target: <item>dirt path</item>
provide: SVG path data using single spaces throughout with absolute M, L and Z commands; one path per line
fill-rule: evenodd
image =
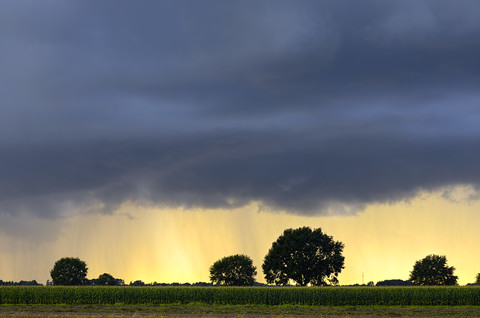
M 291 317 L 300 318 L 319 317 L 330 318 L 349 317 L 353 318 L 366 317 L 402 317 L 406 318 L 415 317 L 480 317 L 480 307 L 442 307 L 438 306 L 426 307 L 385 307 L 381 306 L 335 307 L 280 306 L 208 306 L 186 305 L 152 306 L 116 305 L 0 305 L 0 317 L 119 317 L 188 317 L 192 318 L 201 317 L 229 318 L 234 317 L 256 318 L 261 317 Z

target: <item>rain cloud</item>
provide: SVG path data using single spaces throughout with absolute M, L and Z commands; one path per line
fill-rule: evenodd
M 354 213 L 369 203 L 407 199 L 419 191 L 459 184 L 480 185 L 480 60 L 480 4 L 477 0 L 441 1 L 160 1 L 9 1 L 0 2 L 0 108 L 0 216 L 31 215 L 43 218 L 58 218 L 73 209 L 82 213 L 109 213 L 124 202 L 174 206 L 231 208 L 257 201 L 266 208 L 301 214 Z

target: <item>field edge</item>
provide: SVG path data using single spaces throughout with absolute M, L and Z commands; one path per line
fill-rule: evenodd
M 310 306 L 288 305 L 273 306 L 259 305 L 144 305 L 21 305 L 1 304 L 0 309 L 0 316 L 18 317 L 17 316 L 37 317 L 90 316 L 95 317 L 104 316 L 115 317 L 132 316 L 150 316 L 159 317 L 163 316 L 174 317 L 263 317 L 342 317 L 480 317 L 480 306 L 350 306 Z

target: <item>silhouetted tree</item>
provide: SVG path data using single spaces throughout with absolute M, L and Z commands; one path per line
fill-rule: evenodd
M 309 226 L 296 229 L 287 229 L 273 244 L 265 258 L 264 262 L 262 266 L 266 281 L 270 284 L 274 283 L 277 285 L 287 285 L 291 279 L 298 285 L 303 286 L 310 284 L 316 286 L 322 286 L 330 284 L 338 284 L 338 275 L 344 267 L 344 258 L 342 254 L 344 246 L 341 242 L 333 240 L 333 237 L 324 234 L 320 228 L 313 230 Z
M 423 259 L 416 262 L 410 276 L 409 280 L 416 285 L 457 285 L 457 281 L 458 277 L 453 275 L 455 268 L 453 267 L 448 267 L 446 263 L 447 263 L 446 256 L 440 256 L 431 254 L 427 256 Z
M 210 268 L 210 279 L 213 283 L 228 286 L 250 286 L 254 284 L 255 280 L 254 276 L 257 274 L 255 265 L 253 267 L 253 262 L 247 255 L 236 255 L 225 257 L 215 262 Z
M 88 269 L 85 262 L 77 258 L 72 258 L 68 257 L 66 258 L 62 258 L 56 262 L 53 268 L 50 273 L 54 285 L 85 285 L 87 280 L 86 281 L 86 277 Z
M 1 280 L 0 281 L 0 286 L 42 286 L 36 280 L 28 281 L 23 281 L 23 280 L 19 282 L 12 282 L 14 281 L 5 282 Z
M 130 282 L 130 286 L 143 286 L 147 285 L 142 281 L 140 280 L 137 280 L 133 282 Z
M 476 277 L 476 284 L 480 285 L 480 273 L 478 273 Z
M 406 281 L 399 279 L 392 279 L 390 280 L 386 280 L 377 282 L 376 286 L 411 286 L 414 284 L 410 281 Z
M 116 279 L 111 275 L 107 273 L 105 273 L 101 275 L 95 280 L 95 285 L 117 286 L 120 285 L 122 280 L 118 279 Z

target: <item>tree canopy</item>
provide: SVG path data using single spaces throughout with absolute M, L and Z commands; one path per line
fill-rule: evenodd
M 476 284 L 480 285 L 480 273 L 478 273 L 476 277 Z
M 414 284 L 410 281 L 406 281 L 399 279 L 389 279 L 391 280 L 386 280 L 380 281 L 376 283 L 376 286 L 411 286 Z
M 95 280 L 94 284 L 96 285 L 113 286 L 123 285 L 123 280 L 114 278 L 111 274 L 106 273 L 99 275 L 99 277 Z
M 298 285 L 303 286 L 309 285 L 322 286 L 330 284 L 338 284 L 338 275 L 344 267 L 344 258 L 342 255 L 344 244 L 338 241 L 334 241 L 332 236 L 325 235 L 320 228 L 312 230 L 309 226 L 296 229 L 287 229 L 283 233 L 273 244 L 265 258 L 262 268 L 265 275 L 266 281 L 270 284 L 287 285 L 291 279 Z
M 457 281 L 458 277 L 452 274 L 456 268 L 452 267 L 448 267 L 447 264 L 446 256 L 441 256 L 432 254 L 427 256 L 421 260 L 416 261 L 410 276 L 409 280 L 416 285 L 457 285 Z
M 253 267 L 253 262 L 248 256 L 237 254 L 238 255 L 228 256 L 223 258 L 215 262 L 210 268 L 210 279 L 213 283 L 228 286 L 250 286 L 254 284 L 255 280 L 254 276 L 257 274 L 255 265 Z
M 65 257 L 67 258 L 62 258 L 57 261 L 54 266 L 50 273 L 54 285 L 86 285 L 86 277 L 88 269 L 85 262 L 77 258 Z

